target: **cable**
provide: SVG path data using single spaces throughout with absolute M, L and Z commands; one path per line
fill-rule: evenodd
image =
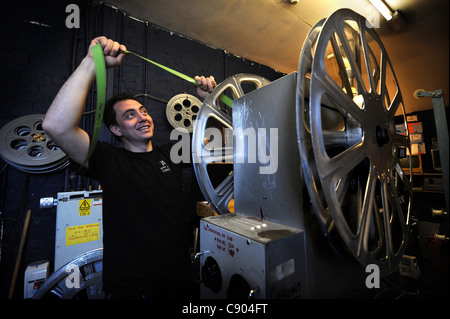
M 134 95 L 135 99 L 136 98 L 144 96 L 148 98 L 150 98 L 157 101 L 162 103 L 166 103 L 167 105 L 168 101 L 164 100 L 148 94 L 147 93 L 143 93 L 141 94 Z

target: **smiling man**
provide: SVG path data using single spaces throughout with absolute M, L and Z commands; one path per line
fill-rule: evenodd
M 119 137 L 127 150 L 134 152 L 145 152 L 153 150 L 151 139 L 153 137 L 154 129 L 154 125 L 153 120 L 143 105 L 131 95 L 126 93 L 121 93 L 109 99 L 105 106 L 104 119 L 105 124 L 115 136 Z
M 101 183 L 103 191 L 103 288 L 109 298 L 185 298 L 190 296 L 193 280 L 186 230 L 182 186 L 182 168 L 180 164 L 173 163 L 170 157 L 171 144 L 159 146 L 153 145 L 154 122 L 144 106 L 132 96 L 128 94 L 120 94 L 111 98 L 105 105 L 104 122 L 111 132 L 123 141 L 123 147 L 116 147 L 104 142 L 98 142 L 85 168 L 88 175 Z M 119 66 L 125 56 L 126 47 L 104 37 L 98 37 L 91 41 L 88 54 L 59 91 L 45 116 L 43 123 L 44 129 L 52 139 L 75 163 L 82 165 L 88 153 L 90 140 L 88 134 L 78 126 L 88 93 L 95 80 L 95 68 L 90 48 L 101 42 L 107 67 Z M 197 92 L 200 97 L 205 98 L 216 85 L 213 77 L 194 77 L 199 85 Z

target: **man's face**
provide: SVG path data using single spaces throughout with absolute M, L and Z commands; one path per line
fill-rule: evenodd
M 150 116 L 147 112 L 146 108 L 137 101 L 133 100 L 124 100 L 116 103 L 114 106 L 116 113 L 116 120 L 119 125 L 111 125 L 110 129 L 115 135 L 119 136 L 128 141 L 140 141 L 138 142 L 147 141 L 153 137 L 154 127 L 152 118 Z

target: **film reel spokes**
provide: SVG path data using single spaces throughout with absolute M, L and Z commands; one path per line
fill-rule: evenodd
M 39 288 L 33 296 L 32 299 L 104 299 L 105 295 L 103 288 L 102 278 L 103 262 L 103 248 L 92 250 L 84 253 L 54 272 Z M 77 280 L 74 279 L 77 275 Z
M 320 226 L 326 236 L 334 229 L 334 224 L 332 219 L 321 189 L 320 179 L 318 175 L 312 145 L 309 118 L 310 79 L 311 75 L 314 50 L 319 34 L 326 19 L 322 19 L 310 31 L 305 40 L 300 54 L 299 65 L 297 76 L 297 88 L 296 103 L 298 144 L 302 167 L 304 174 L 305 183 L 310 197 L 312 206 Z
M 308 113 L 309 123 L 298 131 L 310 132 L 309 139 L 303 134 L 303 141 L 310 142 L 315 159 L 308 158 L 309 174 L 312 170 L 320 183 L 320 188 L 307 184 L 310 193 L 316 193 L 312 200 L 322 200 L 313 206 L 320 207 L 325 204 L 334 224 L 347 247 L 361 264 L 377 263 L 384 272 L 391 272 L 398 264 L 406 246 L 409 226 L 409 215 L 411 196 L 411 179 L 406 176 L 400 166 L 398 150 L 409 146 L 409 138 L 396 132 L 395 115 L 399 113 L 404 116 L 401 124 L 406 125 L 405 113 L 399 86 L 386 50 L 374 30 L 366 24 L 366 19 L 350 10 L 344 9 L 334 13 L 324 22 L 317 39 L 311 65 L 310 98 L 308 108 L 302 107 L 297 109 Z M 329 218 L 319 210 L 319 218 L 327 223 L 324 228 L 329 231 Z M 299 113 L 298 121 L 304 122 L 304 113 Z
M 194 170 L 199 183 L 200 188 L 205 198 L 214 210 L 219 214 L 230 213 L 229 204 L 233 197 L 234 186 L 233 165 L 233 130 L 232 115 L 228 112 L 223 111 L 220 104 L 219 97 L 223 94 L 233 99 L 236 99 L 251 91 L 261 87 L 269 83 L 268 80 L 260 76 L 248 74 L 237 74 L 221 82 L 204 101 L 197 117 L 193 132 L 192 145 L 192 149 L 194 164 Z

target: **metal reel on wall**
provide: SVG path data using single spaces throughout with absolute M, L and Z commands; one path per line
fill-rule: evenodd
M 69 160 L 65 153 L 48 137 L 42 127 L 43 114 L 35 114 L 21 117 L 14 120 L 8 123 L 0 129 L 0 155 L 7 163 L 21 171 L 42 174 L 57 171 L 69 165 Z
M 180 128 L 185 129 L 189 132 L 193 131 L 195 121 L 202 104 L 200 100 L 194 96 L 187 94 L 178 94 L 171 98 L 167 104 L 166 109 L 166 115 L 167 119 L 172 126 L 177 129 Z
M 237 99 L 247 93 L 270 83 L 270 81 L 260 76 L 249 74 L 237 74 L 226 79 L 222 82 L 206 97 L 198 114 L 196 123 L 194 127 L 192 141 L 192 151 L 194 163 L 194 170 L 199 183 L 199 186 L 205 198 L 214 210 L 219 214 L 230 213 L 229 204 L 233 197 L 234 181 L 232 166 L 233 162 L 232 131 L 233 127 L 232 120 L 232 115 L 222 110 L 219 97 L 223 94 L 233 99 Z M 231 164 L 231 168 L 227 166 L 223 164 Z
M 324 21 L 319 22 L 310 32 L 301 53 L 298 74 L 297 127 L 300 151 L 306 184 L 315 212 L 325 234 L 336 228 L 347 248 L 362 265 L 378 264 L 383 274 L 391 273 L 398 265 L 406 247 L 409 230 L 409 218 L 412 189 L 411 180 L 400 167 L 399 158 L 400 149 L 410 148 L 409 136 L 396 133 L 396 125 L 406 126 L 406 117 L 399 86 L 386 50 L 372 27 L 368 26 L 365 18 L 348 9 L 337 11 Z M 394 118 L 398 112 L 401 124 Z

